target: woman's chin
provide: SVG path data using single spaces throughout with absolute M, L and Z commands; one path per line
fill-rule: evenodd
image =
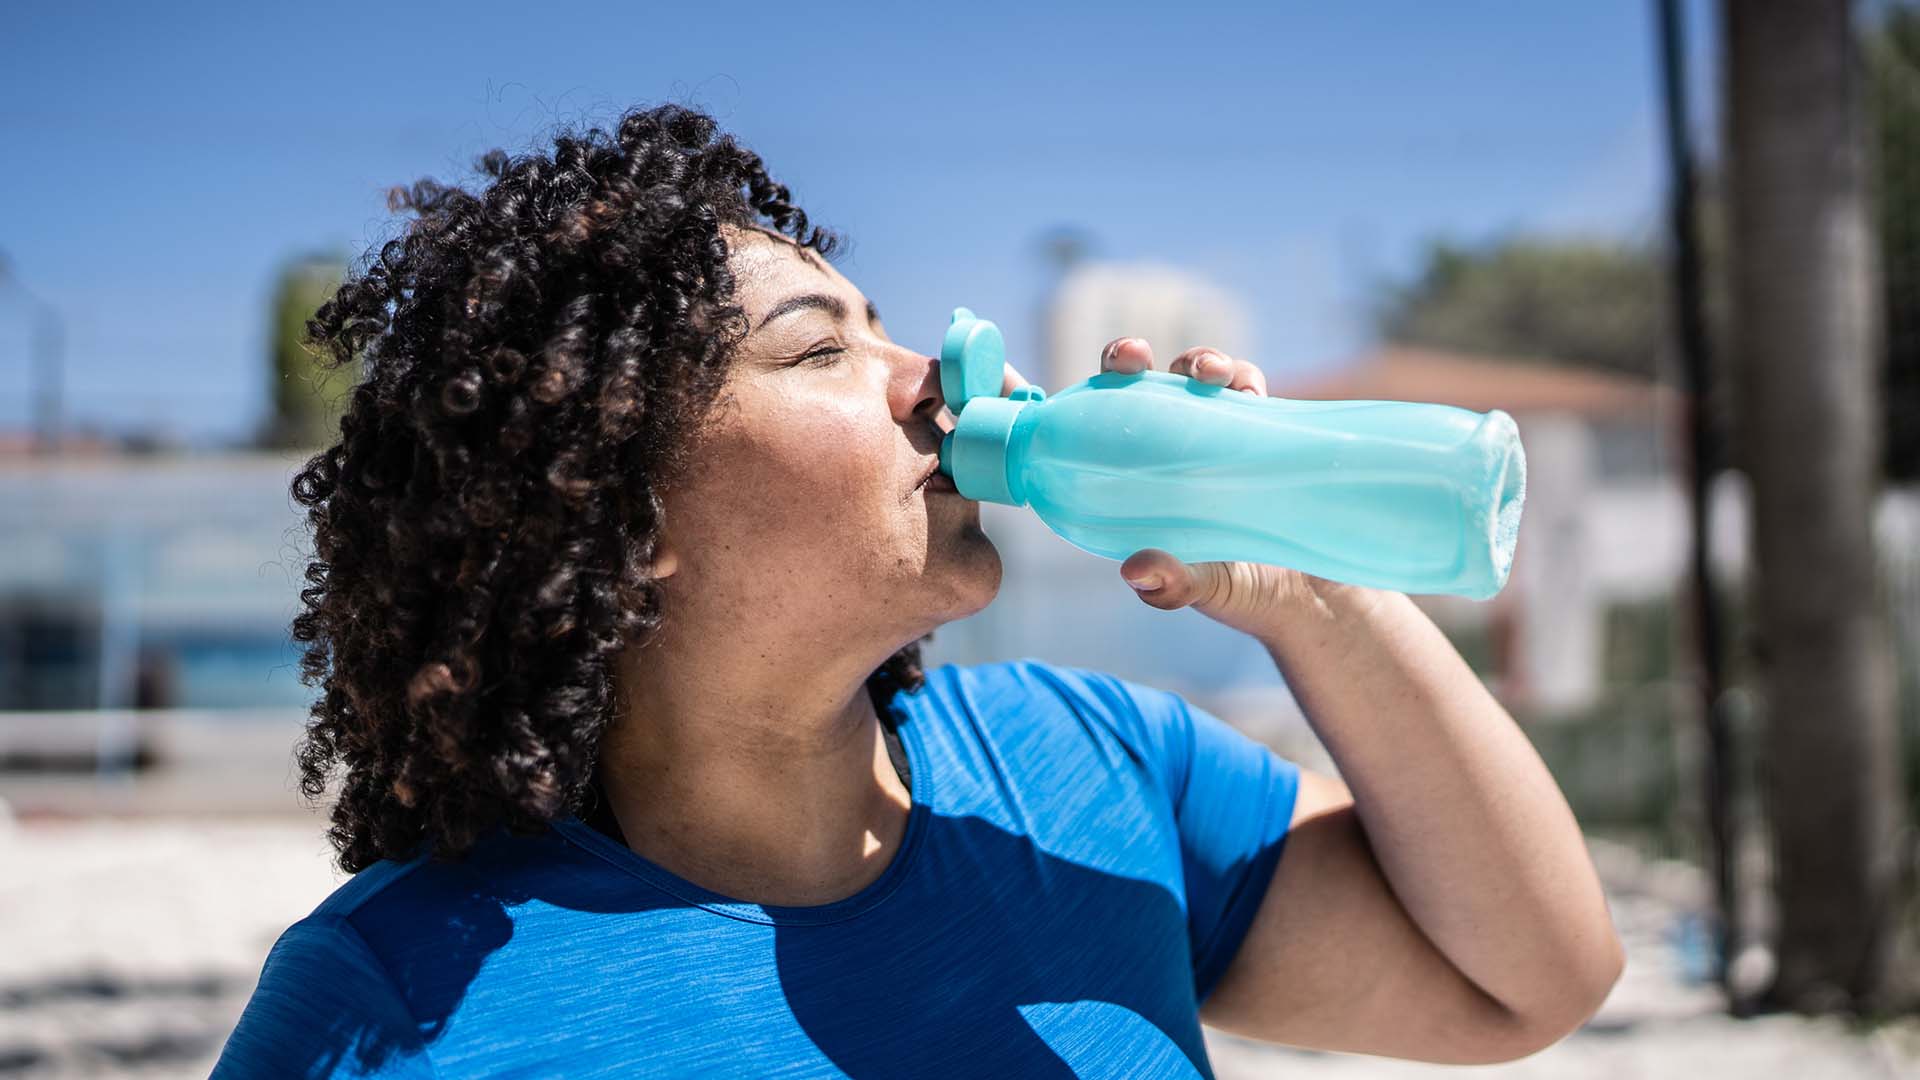
M 997 595 L 1003 579 L 1003 566 L 998 550 L 982 531 L 973 530 L 971 535 L 959 544 L 944 574 L 939 575 L 947 587 L 941 622 L 950 622 L 968 617 L 987 607 Z

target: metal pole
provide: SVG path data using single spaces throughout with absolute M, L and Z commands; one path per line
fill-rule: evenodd
M 30 407 L 33 411 L 32 425 L 37 434 L 34 448 L 37 453 L 50 454 L 58 452 L 61 439 L 60 405 L 65 341 L 65 325 L 58 309 L 35 294 L 13 273 L 11 263 L 4 252 L 0 252 L 0 290 L 10 287 L 22 297 L 32 312 L 31 342 Z
M 1671 232 L 1671 279 L 1685 416 L 1691 538 L 1689 591 L 1700 714 L 1705 723 L 1705 802 L 1718 921 L 1715 952 L 1716 974 L 1736 1016 L 1748 1012 L 1747 1003 L 1736 998 L 1729 976 L 1732 951 L 1741 940 L 1732 819 L 1732 734 L 1723 701 L 1724 671 L 1710 560 L 1710 470 L 1716 462 L 1707 406 L 1711 384 L 1696 211 L 1696 178 L 1689 126 L 1684 39 L 1678 0 L 1658 0 L 1657 17 L 1669 176 L 1669 225 Z

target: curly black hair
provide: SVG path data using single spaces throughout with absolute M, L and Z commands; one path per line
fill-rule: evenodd
M 476 164 L 492 181 L 480 194 L 425 179 L 389 191 L 389 209 L 415 212 L 403 235 L 367 252 L 305 328 L 326 367 L 365 363 L 339 424 L 339 440 L 307 460 L 290 485 L 315 536 L 292 636 L 303 645 L 301 682 L 320 690 L 297 753 L 303 795 L 313 804 L 342 772 L 328 835 L 345 872 L 430 849 L 435 860 L 460 858 L 493 827 L 526 836 L 581 808 L 614 706 L 612 658 L 659 629 L 663 591 L 649 573 L 663 510 L 659 492 L 687 467 L 690 438 L 712 412 L 743 327 L 722 226 L 748 227 L 793 243 L 808 257 L 832 257 L 839 238 L 813 225 L 754 155 L 699 111 L 671 105 L 625 112 L 613 131 L 560 129 L 548 154 L 485 153 Z M 866 683 L 883 723 L 893 694 L 923 685 L 919 641 L 892 655 Z

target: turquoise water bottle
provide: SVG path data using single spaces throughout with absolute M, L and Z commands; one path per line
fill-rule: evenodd
M 1031 508 L 1051 530 L 1083 550 L 1117 560 L 1152 546 L 1185 561 L 1245 560 L 1287 567 L 1332 580 L 1411 593 L 1448 593 L 1486 600 L 1508 579 L 1524 498 L 1524 455 L 1513 418 L 1499 409 L 1483 414 L 1452 406 L 1390 401 L 1303 401 L 1254 395 L 1163 371 L 1101 372 L 1050 397 L 1033 385 L 1001 398 L 1005 349 L 997 326 L 956 308 L 940 352 L 943 394 L 958 423 L 940 448 L 940 466 L 965 498 Z

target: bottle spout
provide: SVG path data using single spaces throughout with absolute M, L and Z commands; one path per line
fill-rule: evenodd
M 995 323 L 978 318 L 970 309 L 959 307 L 954 310 L 942 344 L 940 359 L 941 389 L 948 408 L 959 418 L 969 400 L 984 397 L 998 397 L 1004 381 L 1005 355 L 1004 338 Z
M 1489 532 L 1485 575 L 1468 594 L 1477 599 L 1489 598 L 1503 588 L 1511 571 L 1526 495 L 1526 467 L 1524 450 L 1515 423 L 1510 415 L 1500 410 L 1490 411 L 1474 435 L 1491 455 L 1493 463 L 1493 482 L 1488 489 L 1489 502 L 1486 507 L 1486 526 Z
M 1495 509 L 1493 546 L 1495 554 L 1495 569 L 1496 581 L 1503 585 L 1511 568 L 1525 499 L 1525 464 L 1524 453 L 1516 441 L 1501 480 Z

